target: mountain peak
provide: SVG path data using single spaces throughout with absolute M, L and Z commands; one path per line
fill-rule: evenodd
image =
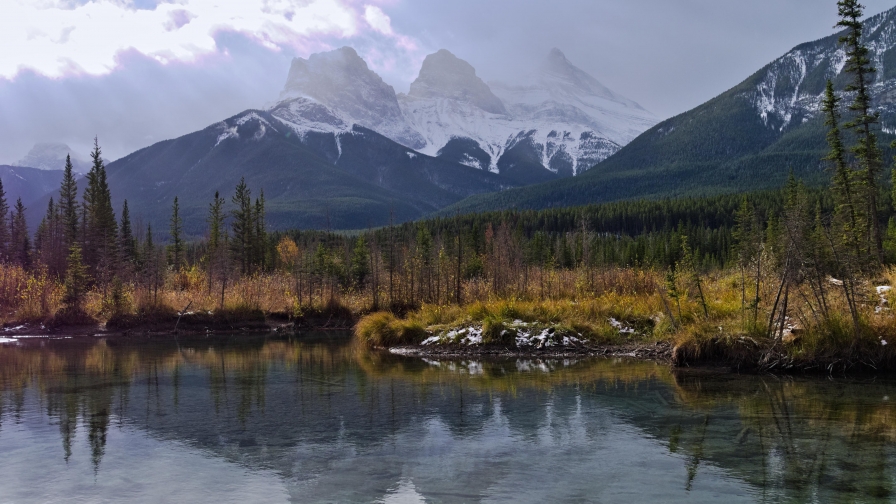
M 638 104 L 612 91 L 592 76 L 573 64 L 559 48 L 552 48 L 540 65 L 539 72 L 543 81 L 548 80 L 561 87 L 574 88 L 581 92 L 622 104 L 628 107 L 642 109 Z
M 64 169 L 66 156 L 71 155 L 71 159 L 74 171 L 80 173 L 87 173 L 90 164 L 77 155 L 72 153 L 72 149 L 67 145 L 63 143 L 53 142 L 44 142 L 35 144 L 25 157 L 14 163 L 14 166 L 37 168 L 43 170 L 60 170 Z
M 429 55 L 425 58 L 417 79 L 411 84 L 409 96 L 417 98 L 448 98 L 470 103 L 488 112 L 496 114 L 507 114 L 506 109 L 500 99 L 494 95 L 488 85 L 477 76 L 474 67 L 467 62 L 457 57 L 448 50 L 442 49 L 437 52 Z
M 306 59 L 295 58 L 292 62 L 285 87 L 281 94 L 281 100 L 309 99 L 336 111 L 348 122 L 379 131 L 404 145 L 414 148 L 421 146 L 422 139 L 408 127 L 399 106 L 394 89 L 369 67 L 352 47 L 343 47 L 329 52 L 313 54 Z

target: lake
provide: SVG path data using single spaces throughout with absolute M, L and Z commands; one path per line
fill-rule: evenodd
M 395 356 L 356 348 L 346 333 L 310 333 L 288 336 L 220 336 L 205 338 L 35 338 L 3 339 L 0 348 L 0 502 L 413 502 L 890 502 L 896 500 L 896 380 L 869 377 L 844 378 L 755 376 L 706 371 L 675 371 L 661 364 L 613 359 L 549 360 L 438 360 Z

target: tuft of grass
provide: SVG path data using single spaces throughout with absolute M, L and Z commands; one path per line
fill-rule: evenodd
M 399 319 L 389 312 L 377 312 L 362 318 L 355 326 L 355 334 L 360 341 L 369 347 L 381 348 L 402 345 L 419 344 L 426 336 L 426 330 L 417 322 Z

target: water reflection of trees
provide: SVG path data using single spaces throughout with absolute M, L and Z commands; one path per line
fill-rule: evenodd
M 782 494 L 796 501 L 812 501 L 885 499 L 893 497 L 894 443 L 896 439 L 895 407 L 887 398 L 896 390 L 892 382 L 828 381 L 813 378 L 749 377 L 683 375 L 677 380 L 679 400 L 685 408 L 714 419 L 718 433 L 703 442 L 697 418 L 671 432 L 679 446 L 686 438 L 707 457 L 716 460 L 759 488 L 775 490 L 767 500 L 779 500 Z
M 128 420 L 159 434 L 203 445 L 237 461 L 256 455 L 262 461 L 266 445 L 289 446 L 312 439 L 320 446 L 330 441 L 361 446 L 381 444 L 385 438 L 436 416 L 457 437 L 472 436 L 498 413 L 519 439 L 530 439 L 548 422 L 572 418 L 582 401 L 595 401 L 661 442 L 681 458 L 686 477 L 681 486 L 691 488 L 706 464 L 722 467 L 765 492 L 766 501 L 888 498 L 893 495 L 895 406 L 883 398 L 896 393 L 892 384 L 672 373 L 667 367 L 644 362 L 507 360 L 485 361 L 427 361 L 367 352 L 347 344 L 304 339 L 150 342 L 122 340 L 53 342 L 0 347 L 0 422 L 21 413 L 28 393 L 36 393 L 51 420 L 59 425 L 62 457 L 69 459 L 76 436 L 85 435 L 95 469 L 99 471 L 111 422 Z M 585 435 L 591 440 L 607 428 L 598 417 L 585 421 Z M 285 474 L 299 469 L 276 467 Z

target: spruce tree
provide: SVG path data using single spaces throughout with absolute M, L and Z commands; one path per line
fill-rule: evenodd
M 231 245 L 234 258 L 240 265 L 242 274 L 248 273 L 251 265 L 255 230 L 257 224 L 255 218 L 255 212 L 252 204 L 251 193 L 243 178 L 237 186 L 232 201 L 236 207 L 232 210 L 233 223 L 232 221 L 233 238 Z
M 103 284 L 111 278 L 110 274 L 116 268 L 118 255 L 117 248 L 118 243 L 117 228 L 117 223 L 112 205 L 110 192 L 107 180 L 105 167 L 98 141 L 95 137 L 94 148 L 91 154 L 93 164 L 87 177 L 88 183 L 84 193 L 84 203 L 85 235 L 83 239 L 85 246 L 85 261 L 93 271 L 96 278 Z
M 48 203 L 47 213 L 39 225 L 35 238 L 34 248 L 35 254 L 39 261 L 46 266 L 51 274 L 58 277 L 64 274 L 66 256 L 64 252 L 65 248 L 65 236 L 60 221 L 60 214 L 52 196 Z
M 137 258 L 136 239 L 133 233 L 132 226 L 130 218 L 128 202 L 124 199 L 120 221 L 119 234 L 120 243 L 119 248 L 123 265 L 131 269 L 136 262 Z
M 17 201 L 13 211 L 10 215 L 10 226 L 11 234 L 9 251 L 11 259 L 15 264 L 24 267 L 30 266 L 30 258 L 31 248 L 25 213 L 25 208 L 20 197 Z
M 219 192 L 216 191 L 213 202 L 209 206 L 209 213 L 207 218 L 207 222 L 209 226 L 209 249 L 211 254 L 217 251 L 222 244 L 224 229 L 224 220 L 225 216 L 223 207 L 225 203 L 224 198 L 220 197 Z
M 852 74 L 854 80 L 844 89 L 855 95 L 849 108 L 855 115 L 852 120 L 846 123 L 845 127 L 854 131 L 857 137 L 857 143 L 852 149 L 861 167 L 860 178 L 867 221 L 865 234 L 871 249 L 875 254 L 878 261 L 882 261 L 882 234 L 879 221 L 878 184 L 882 161 L 882 154 L 878 145 L 877 136 L 873 129 L 879 121 L 879 114 L 873 111 L 870 90 L 876 69 L 871 64 L 868 47 L 862 42 L 863 26 L 861 20 L 863 13 L 863 6 L 856 0 L 838 0 L 838 12 L 840 19 L 836 26 L 846 28 L 846 33 L 839 38 L 839 43 L 845 47 L 847 57 L 844 72 Z
M 226 268 L 225 261 L 226 253 L 224 222 L 225 217 L 224 208 L 225 201 L 216 190 L 213 202 L 209 206 L 209 210 L 207 222 L 209 226 L 208 247 L 208 261 L 209 265 L 208 286 L 210 294 L 212 289 L 214 279 L 215 275 L 223 277 L 224 269 Z
M 863 244 L 862 233 L 866 227 L 865 208 L 856 205 L 856 188 L 855 173 L 846 162 L 840 127 L 841 116 L 839 109 L 841 100 L 834 91 L 832 82 L 828 79 L 822 106 L 822 110 L 825 117 L 825 124 L 828 128 L 827 139 L 831 151 L 824 160 L 833 163 L 833 171 L 831 187 L 835 208 L 835 223 L 838 243 L 842 245 L 858 260 L 861 256 L 861 252 Z M 866 252 L 868 243 L 864 243 Z
M 83 263 L 83 258 L 79 244 L 73 244 L 70 249 L 67 261 L 66 274 L 64 285 L 64 293 L 63 302 L 67 308 L 76 310 L 80 309 L 87 292 L 88 277 L 86 269 Z
M 370 272 L 370 258 L 369 249 L 363 236 L 357 239 L 352 254 L 351 259 L 350 274 L 354 284 L 358 288 L 363 288 L 364 285 Z
M 69 247 L 78 240 L 78 233 L 79 229 L 78 218 L 78 204 L 77 200 L 78 192 L 77 183 L 73 171 L 70 155 L 67 155 L 63 178 L 60 189 L 58 207 L 61 217 L 65 233 L 66 242 L 66 246 Z
M 10 229 L 7 217 L 9 213 L 9 207 L 6 199 L 6 195 L 1 180 L 0 183 L 0 260 L 5 262 L 10 260 L 9 246 L 10 240 Z
M 171 243 L 170 247 L 171 263 L 176 273 L 179 272 L 183 265 L 183 225 L 182 220 L 179 214 L 179 202 L 178 197 L 174 197 L 171 220 L 170 221 L 170 235 Z
M 259 198 L 256 199 L 254 212 L 255 228 L 253 235 L 254 247 L 254 254 L 253 260 L 256 267 L 263 270 L 266 266 L 267 238 L 265 216 L 265 204 L 264 191 L 261 189 Z

